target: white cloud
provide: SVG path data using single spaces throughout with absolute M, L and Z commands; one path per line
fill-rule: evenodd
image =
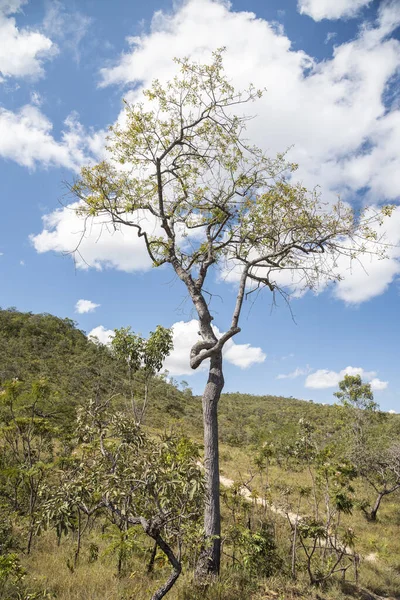
M 99 151 L 99 141 L 104 142 L 104 132 L 99 132 L 95 134 L 85 131 L 79 122 L 76 114 L 72 114 L 64 121 L 65 128 L 58 142 L 52 135 L 52 124 L 46 116 L 34 104 L 29 104 L 22 107 L 17 113 L 0 107 L 0 157 L 13 160 L 24 167 L 33 168 L 38 164 L 46 167 L 55 166 L 62 166 L 75 171 L 79 170 L 82 165 L 91 161 L 94 154 Z
M 311 17 L 316 21 L 319 21 L 323 19 L 340 19 L 354 17 L 364 8 L 370 4 L 371 4 L 372 0 L 298 0 L 298 9 L 300 13 L 305 14 Z
M 91 330 L 88 334 L 88 338 L 96 342 L 106 345 L 110 345 L 112 340 L 116 333 L 112 330 L 106 329 L 104 326 L 100 325 Z
M 397 414 L 397 411 L 396 411 L 392 409 L 387 412 L 390 414 Z
M 22 0 L 0 0 L 0 37 L 1 41 L 0 50 L 0 81 L 10 77 L 27 77 L 35 79 L 44 76 L 43 62 L 47 59 L 52 58 L 57 52 L 57 48 L 50 39 L 40 32 L 29 29 L 19 29 L 16 24 L 15 18 L 9 16 L 19 11 L 22 6 L 26 2 Z
M 173 342 L 174 346 L 173 350 L 164 363 L 164 368 L 168 370 L 171 375 L 191 375 L 195 372 L 190 366 L 189 361 L 190 351 L 192 347 L 199 339 L 198 331 L 199 331 L 198 321 L 194 319 L 188 322 L 179 321 L 172 326 L 173 332 Z M 225 360 L 230 363 L 243 369 L 245 369 L 255 364 L 264 362 L 266 356 L 262 349 L 257 347 L 253 347 L 249 344 L 237 344 L 231 339 L 226 344 L 223 352 Z M 221 335 L 219 328 L 213 327 L 218 337 Z M 200 369 L 206 369 L 205 360 Z
M 331 371 L 323 369 L 317 371 L 309 375 L 306 379 L 305 385 L 307 388 L 318 389 L 323 389 L 337 387 L 339 382 L 343 379 L 345 375 L 360 375 L 362 379 L 370 383 L 371 387 L 374 391 L 382 390 L 387 388 L 388 382 L 382 381 L 376 377 L 376 372 L 372 371 L 366 371 L 360 367 L 353 367 L 349 366 L 339 372 Z
M 44 228 L 42 232 L 36 236 L 31 236 L 31 240 L 37 252 L 41 253 L 51 251 L 66 253 L 72 253 L 78 248 L 74 255 L 77 268 L 86 269 L 90 267 L 99 270 L 112 267 L 126 272 L 143 271 L 151 268 L 151 261 L 148 255 L 143 240 L 137 236 L 136 229 L 125 226 L 118 229 L 104 223 L 99 217 L 88 219 L 86 223 L 75 213 L 79 205 L 75 203 L 58 210 L 43 218 Z M 158 233 L 155 222 L 150 228 Z
M 307 366 L 306 368 L 300 368 L 298 367 L 293 371 L 287 374 L 279 374 L 276 379 L 294 379 L 300 376 L 307 375 L 310 371 L 310 367 Z
M 355 192 L 361 191 L 368 201 L 378 204 L 385 200 L 397 200 L 400 196 L 400 160 L 398 154 L 400 139 L 400 111 L 393 102 L 389 109 L 384 103 L 389 83 L 398 72 L 400 65 L 400 41 L 388 37 L 400 22 L 400 3 L 381 3 L 376 23 L 362 26 L 356 38 L 335 47 L 332 58 L 318 62 L 304 52 L 292 48 L 291 41 L 271 24 L 249 12 L 234 12 L 225 1 L 188 0 L 169 14 L 159 11 L 154 16 L 150 32 L 129 40 L 129 48 L 114 65 L 101 71 L 102 85 L 129 84 L 131 89 L 124 95 L 131 101 L 142 97 L 140 92 L 155 78 L 166 80 L 175 74 L 174 56 L 187 56 L 200 61 L 208 60 L 218 41 L 218 46 L 227 46 L 225 64 L 227 75 L 239 90 L 252 81 L 256 87 L 268 87 L 263 99 L 249 109 L 257 112 L 257 118 L 248 123 L 247 136 L 271 154 L 281 151 L 294 144 L 289 156 L 301 165 L 297 176 L 309 187 L 320 184 L 325 198 L 332 200 L 339 191 L 345 199 L 352 199 Z M 399 252 L 393 248 L 388 261 L 366 260 L 367 275 L 361 266 L 354 263 L 350 271 L 348 261 L 340 261 L 339 268 L 344 279 L 335 289 L 336 296 L 350 303 L 359 303 L 382 293 L 399 273 Z M 82 256 L 97 269 L 102 263 L 123 270 L 136 270 L 135 258 L 126 256 L 120 235 L 106 235 L 106 241 L 97 243 L 99 228 L 94 227 L 92 242 L 86 239 L 89 255 Z M 61 251 L 69 250 L 64 241 L 68 233 L 62 222 L 71 220 L 70 210 L 49 215 L 48 222 L 56 223 L 52 231 L 48 228 L 34 239 L 47 242 L 36 246 L 41 251 L 52 250 Z M 400 211 L 386 221 L 390 240 L 396 244 L 400 241 Z M 90 149 L 99 153 L 103 137 L 92 139 Z M 280 274 L 281 282 L 296 289 L 290 274 Z M 75 135 L 77 141 L 85 137 L 85 132 L 77 130 Z M 83 228 L 74 220 L 74 232 Z M 15 160 L 21 160 L 19 153 L 14 151 Z M 73 154 L 67 152 L 66 164 Z M 81 150 L 80 163 L 86 154 Z M 55 150 L 54 143 L 48 145 Z
M 236 344 L 233 340 L 229 340 L 226 344 L 224 352 L 224 358 L 230 363 L 243 369 L 246 369 L 255 364 L 259 364 L 264 362 L 266 358 L 266 355 L 260 347 L 253 347 L 249 344 Z
M 155 14 L 150 33 L 129 40 L 131 49 L 120 57 L 114 67 L 101 69 L 102 85 L 119 84 L 137 84 L 134 91 L 126 94 L 129 99 L 141 98 L 141 90 L 149 85 L 154 78 L 168 79 L 175 73 L 174 56 L 190 56 L 196 60 L 207 61 L 218 40 L 218 46 L 226 46 L 225 66 L 228 76 L 239 90 L 252 81 L 256 87 L 266 87 L 267 91 L 261 101 L 249 109 L 257 112 L 257 118 L 248 125 L 248 136 L 273 154 L 294 145 L 291 157 L 301 165 L 300 178 L 308 185 L 321 184 L 324 191 L 354 191 L 370 185 L 376 197 L 381 197 L 381 189 L 377 186 L 381 167 L 392 168 L 386 183 L 386 197 L 395 198 L 400 194 L 397 148 L 400 132 L 397 128 L 398 110 L 386 113 L 383 98 L 387 83 L 400 67 L 400 41 L 385 37 L 400 24 L 400 8 L 386 4 L 382 5 L 376 25 L 362 28 L 358 37 L 335 48 L 332 59 L 318 62 L 304 52 L 292 48 L 291 41 L 263 19 L 257 19 L 253 13 L 231 11 L 226 3 L 207 0 L 188 0 L 170 15 L 159 11 Z M 379 152 L 378 159 L 364 168 L 353 161 L 370 156 L 373 147 Z M 372 149 L 365 150 L 368 141 Z
M 97 304 L 89 300 L 79 299 L 81 300 L 78 300 L 75 306 L 75 312 L 82 314 L 92 312 L 94 312 L 95 309 L 101 305 Z
M 322 369 L 315 372 L 315 373 L 308 375 L 305 384 L 306 388 L 321 389 L 332 387 L 336 387 L 340 381 L 340 377 L 339 373 Z
M 389 382 L 380 380 L 377 378 L 373 378 L 370 382 L 372 390 L 377 391 L 383 390 L 387 388 L 388 387 L 388 383 Z
M 38 92 L 32 91 L 30 103 L 15 111 L 0 107 L 0 157 L 12 160 L 25 167 L 32 168 L 39 164 L 45 167 L 65 167 L 73 171 L 78 171 L 82 165 L 89 163 L 95 154 L 97 160 L 104 151 L 105 131 L 87 132 L 79 122 L 76 114 L 72 113 L 66 118 L 60 139 L 56 140 L 52 134 L 52 122 L 38 109 L 43 100 Z M 45 34 L 29 29 L 19 29 L 14 18 L 9 16 L 20 11 L 28 0 L 0 0 L 0 82 L 8 78 L 28 77 L 34 79 L 44 76 L 43 61 L 52 57 L 58 52 L 57 46 Z M 60 38 L 68 37 L 68 44 L 75 44 L 76 50 L 85 32 L 90 20 L 77 13 L 66 13 L 61 3 L 56 1 L 49 3 L 43 26 L 44 31 Z

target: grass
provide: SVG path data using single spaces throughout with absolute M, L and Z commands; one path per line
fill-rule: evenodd
M 68 560 L 72 560 L 74 545 L 72 539 L 64 540 L 61 546 L 57 545 L 54 533 L 47 532 L 36 543 L 34 552 L 29 556 L 24 558 L 23 563 L 29 574 L 26 581 L 28 588 L 32 590 L 45 590 L 48 598 L 56 598 L 62 600 L 149 600 L 150 596 L 168 576 L 169 570 L 163 567 L 159 569 L 152 575 L 147 575 L 143 568 L 143 560 L 134 557 L 130 560 L 128 574 L 121 579 L 116 576 L 116 561 L 100 552 L 100 559 L 94 562 L 88 562 L 89 539 L 84 545 L 78 567 L 72 571 L 68 566 Z M 342 600 L 348 598 L 338 585 L 334 585 L 326 592 L 309 588 L 306 578 L 302 578 L 294 585 L 284 576 L 277 575 L 267 579 L 255 579 L 241 572 L 232 572 L 225 563 L 219 581 L 207 589 L 195 587 L 189 573 L 184 573 L 168 596 L 172 600 Z

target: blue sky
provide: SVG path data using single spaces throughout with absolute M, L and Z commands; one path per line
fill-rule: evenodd
M 359 0 L 287 0 L 215 2 L 209 0 L 128 2 L 84 1 L 0 0 L 0 174 L 3 211 L 0 223 L 0 306 L 35 312 L 46 312 L 75 319 L 85 332 L 95 331 L 106 340 L 108 330 L 127 325 L 145 335 L 159 323 L 175 327 L 176 351 L 167 366 L 176 379 L 186 379 L 197 393 L 201 392 L 206 373 L 191 373 L 186 362 L 191 339 L 197 339 L 194 315 L 184 290 L 169 269 L 152 270 L 133 233 L 100 236 L 96 224 L 82 246 L 83 259 L 70 257 L 81 229 L 63 185 L 76 177 L 81 166 L 102 158 L 107 127 L 119 118 L 124 97 L 134 101 L 154 77 L 167 78 L 175 73 L 171 57 L 188 55 L 206 61 L 215 47 L 226 46 L 226 72 L 238 88 L 251 81 L 268 90 L 256 108 L 257 117 L 249 128 L 249 136 L 272 155 L 293 145 L 291 155 L 300 165 L 299 176 L 307 186 L 319 185 L 328 201 L 338 193 L 353 205 L 398 203 L 400 192 L 400 117 L 399 90 L 400 44 L 399 39 L 400 3 Z M 382 409 L 400 411 L 400 380 L 398 358 L 400 333 L 398 276 L 400 252 L 394 246 L 386 260 L 342 268 L 343 281 L 292 300 L 293 319 L 284 302 L 272 309 L 270 293 L 260 294 L 256 302 L 247 301 L 241 323 L 242 331 L 226 353 L 226 391 L 286 395 L 329 403 L 343 372 L 360 372 L 373 386 Z M 212 306 L 219 331 L 227 328 L 235 294 L 234 283 L 215 281 L 212 285 L 222 300 L 215 296 Z M 400 244 L 400 213 L 397 209 L 385 226 L 390 243 Z

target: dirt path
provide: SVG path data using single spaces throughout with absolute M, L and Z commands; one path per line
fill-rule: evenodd
M 250 490 L 246 486 L 242 486 L 239 490 L 240 495 L 246 499 L 250 502 L 254 502 L 259 505 L 266 506 L 273 512 L 285 518 L 288 518 L 292 524 L 296 523 L 302 519 L 302 517 L 296 514 L 289 511 L 287 512 L 280 508 L 270 503 L 267 503 L 265 499 L 260 497 L 254 498 Z M 220 482 L 224 487 L 229 488 L 233 487 L 235 481 L 224 476 L 220 475 Z
M 264 498 L 258 497 L 254 498 L 250 490 L 245 486 L 239 487 L 239 492 L 241 496 L 250 502 L 254 502 L 259 505 L 266 506 L 274 513 L 279 515 L 284 518 L 288 519 L 292 525 L 296 525 L 305 517 L 289 511 L 285 511 L 284 509 L 266 501 Z M 220 475 L 220 482 L 224 487 L 229 488 L 233 487 L 235 481 L 224 476 Z M 336 543 L 339 548 L 344 550 L 346 554 L 358 557 L 358 560 L 363 557 L 356 555 L 351 547 L 344 547 L 340 548 L 340 544 L 336 539 Z M 324 545 L 327 543 L 325 539 L 320 541 Z M 369 558 L 370 561 L 375 560 L 376 562 L 377 558 L 375 555 L 374 559 Z

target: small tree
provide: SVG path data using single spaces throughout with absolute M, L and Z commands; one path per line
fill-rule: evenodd
M 45 379 L 39 379 L 33 383 L 30 392 L 24 392 L 22 382 L 16 379 L 5 383 L 4 389 L 0 390 L 0 453 L 1 457 L 0 466 L 0 494 L 9 501 L 9 511 L 14 511 L 26 518 L 27 522 L 27 552 L 30 552 L 34 534 L 37 527 L 38 512 L 41 499 L 41 494 L 46 487 L 47 472 L 51 468 L 53 461 L 53 442 L 57 429 L 49 418 L 42 416 L 44 412 L 50 403 L 50 389 Z
M 338 398 L 341 404 L 347 409 L 347 413 L 350 417 L 350 421 L 355 439 L 355 443 L 362 443 L 364 438 L 365 428 L 368 424 L 373 413 L 379 408 L 377 403 L 374 400 L 373 392 L 370 384 L 363 382 L 360 375 L 350 375 L 346 374 L 343 380 L 339 382 L 339 391 L 334 393 L 334 396 Z
M 338 573 L 345 577 L 348 570 L 354 567 L 356 578 L 357 574 L 358 555 L 354 551 L 355 534 L 351 528 L 343 527 L 341 523 L 342 514 L 352 514 L 354 502 L 354 494 L 353 481 L 356 476 L 356 471 L 352 463 L 337 457 L 336 448 L 328 445 L 319 449 L 312 424 L 304 419 L 300 419 L 298 435 L 294 447 L 290 450 L 293 466 L 307 469 L 310 478 L 311 486 L 298 485 L 284 488 L 285 512 L 292 531 L 292 576 L 296 579 L 297 567 L 301 554 L 305 560 L 305 565 L 311 585 L 321 585 Z M 312 496 L 312 515 L 309 514 L 311 506 L 307 509 L 305 501 Z
M 248 117 L 235 114 L 244 105 L 261 97 L 262 92 L 251 86 L 244 92 L 236 92 L 223 73 L 222 50 L 214 52 L 211 64 L 200 65 L 187 59 L 176 60 L 181 73 L 165 85 L 156 80 L 144 94 L 145 103 L 125 104 L 124 125 L 112 126 L 109 138 L 109 158 L 92 167 L 83 168 L 80 179 L 70 188 L 79 201 L 79 213 L 86 216 L 102 216 L 116 227 L 127 226 L 134 228 L 144 243 L 155 268 L 168 263 L 186 288 L 198 316 L 200 337 L 190 351 L 190 365 L 195 369 L 209 359 L 209 377 L 203 394 L 204 452 L 207 486 L 207 498 L 204 518 L 205 544 L 197 574 L 218 573 L 220 561 L 220 532 L 219 467 L 217 406 L 224 385 L 222 351 L 227 341 L 240 332 L 239 321 L 246 292 L 263 287 L 286 294 L 282 284 L 282 272 L 299 288 L 317 288 L 319 283 L 340 278 L 334 268 L 337 257 L 343 255 L 353 258 L 366 251 L 365 243 L 378 237 L 369 226 L 381 217 L 372 210 L 356 218 L 350 208 L 339 200 L 333 207 L 323 203 L 317 191 L 309 191 L 291 178 L 298 165 L 287 162 L 283 154 L 271 159 L 245 139 L 245 128 Z M 230 327 L 219 337 L 212 325 L 213 317 L 205 290 L 206 281 L 216 268 L 225 271 L 232 269 L 237 273 L 237 294 Z
M 156 330 L 150 334 L 147 340 L 141 336 L 132 332 L 130 327 L 115 329 L 115 335 L 111 344 L 114 354 L 125 362 L 127 366 L 129 377 L 132 408 L 135 420 L 138 426 L 142 423 L 147 407 L 150 381 L 162 368 L 163 362 L 170 352 L 173 346 L 171 329 L 167 329 L 161 326 L 157 326 Z M 135 396 L 133 376 L 139 372 L 143 378 L 144 384 L 144 392 L 142 398 L 141 407 L 137 406 L 137 400 L 135 400 Z
M 371 439 L 368 443 L 356 445 L 352 453 L 352 459 L 360 475 L 372 488 L 376 494 L 375 499 L 372 503 L 365 501 L 361 503 L 361 508 L 368 520 L 372 521 L 376 521 L 378 511 L 381 505 L 383 498 L 400 489 L 400 444 L 397 442 L 391 443 L 381 438 L 377 440 Z
M 160 440 L 152 439 L 143 432 L 134 419 L 114 411 L 109 403 L 97 403 L 90 401 L 78 411 L 77 428 L 80 444 L 76 450 L 80 460 L 67 461 L 60 471 L 60 476 L 43 507 L 43 523 L 65 533 L 71 530 L 77 533 L 77 547 L 75 558 L 79 552 L 81 539 L 91 518 L 108 518 L 113 525 L 108 551 L 117 553 L 118 574 L 122 576 L 128 555 L 138 546 L 133 527 L 143 531 L 164 554 L 173 570 L 166 582 L 151 596 L 152 600 L 161 600 L 173 586 L 181 573 L 185 545 L 193 543 L 202 513 L 204 486 L 203 475 L 198 463 L 198 447 L 184 436 L 166 435 Z
M 345 407 L 347 420 L 352 430 L 352 438 L 347 453 L 349 457 L 354 464 L 359 474 L 372 488 L 376 494 L 373 504 L 367 501 L 361 502 L 361 507 L 368 520 L 375 521 L 383 498 L 400 488 L 400 445 L 396 442 L 392 442 L 380 427 L 374 428 L 373 425 L 377 423 L 379 405 L 375 402 L 371 385 L 362 381 L 360 375 L 352 376 L 346 374 L 344 378 L 339 384 L 340 391 L 334 394 Z

